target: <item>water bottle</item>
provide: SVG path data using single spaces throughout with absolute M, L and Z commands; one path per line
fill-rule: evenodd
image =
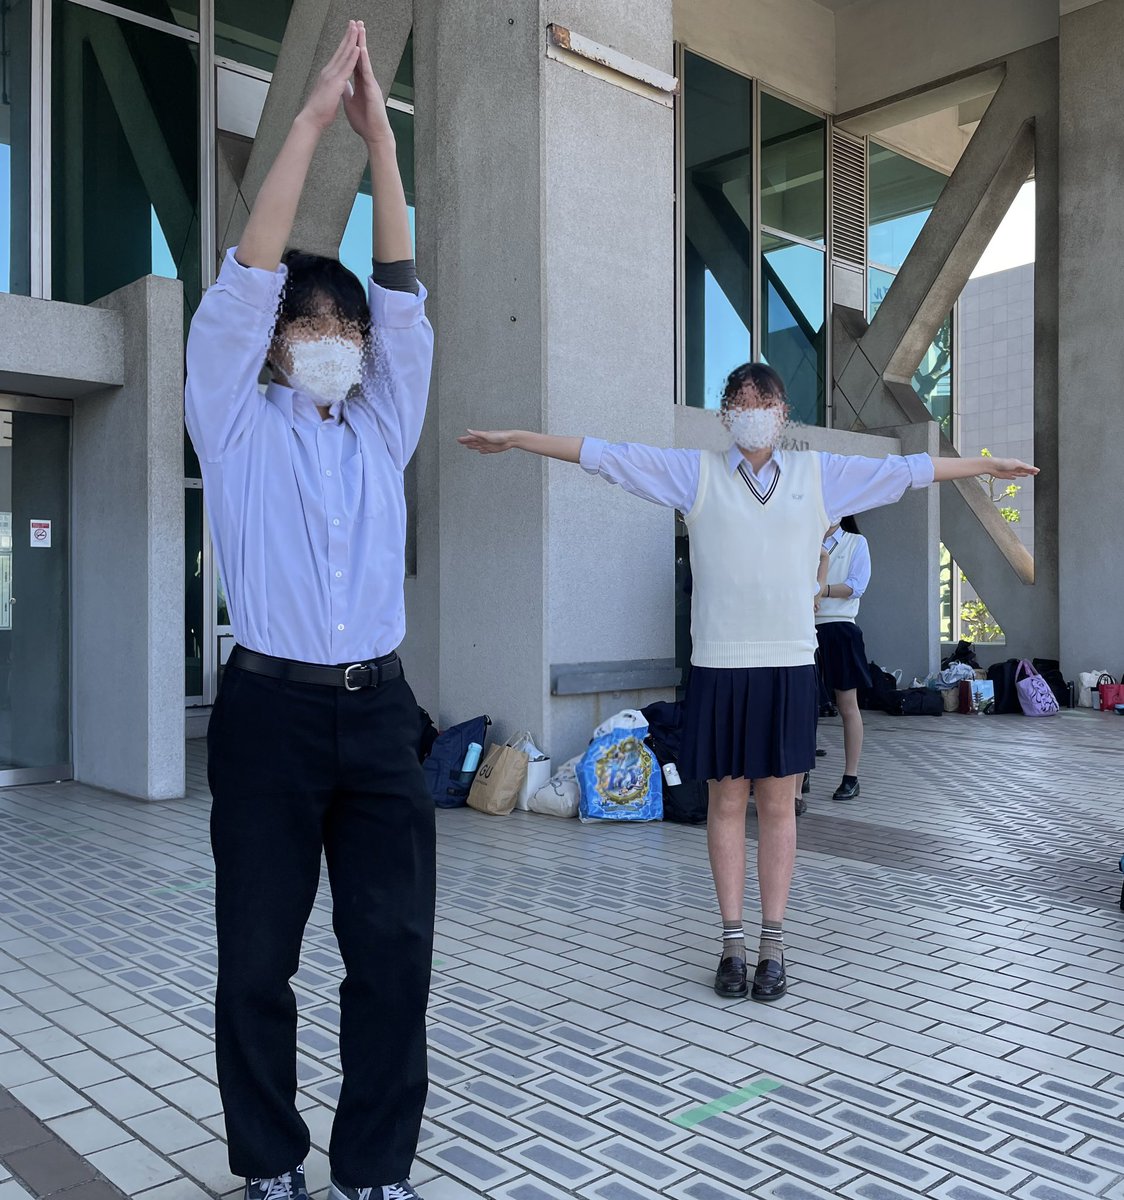
M 478 766 L 482 752 L 482 746 L 478 743 L 472 742 L 468 747 L 464 761 L 461 769 L 463 773 L 470 773 L 475 772 Z

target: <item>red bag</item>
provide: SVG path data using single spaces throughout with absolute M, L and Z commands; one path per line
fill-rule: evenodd
M 1100 697 L 1100 706 L 1102 711 L 1114 711 L 1115 704 L 1124 704 L 1124 684 L 1117 684 L 1110 675 L 1103 674 L 1098 681 L 1098 690 Z

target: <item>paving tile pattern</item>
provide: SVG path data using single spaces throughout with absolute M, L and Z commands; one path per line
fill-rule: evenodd
M 792 991 L 771 1007 L 716 999 L 709 987 L 718 942 L 704 830 L 666 825 L 594 826 L 522 814 L 497 819 L 465 810 L 439 813 L 440 893 L 431 1022 L 432 1091 L 414 1176 L 427 1200 L 730 1200 L 750 1194 L 770 1200 L 900 1200 L 929 1195 L 941 1200 L 1124 1198 L 1124 927 L 1115 862 L 1124 848 L 1119 778 L 1124 723 L 1106 714 L 1070 713 L 1042 723 L 1013 718 L 870 719 L 860 801 L 845 806 L 829 800 L 840 772 L 840 726 L 825 722 L 820 739 L 829 752 L 816 771 L 786 930 Z M 0 1200 L 82 1186 L 152 1200 L 232 1195 L 211 1044 L 215 960 L 203 742 L 190 742 L 188 799 L 146 806 L 75 784 L 0 790 L 0 1086 L 20 1107 L 0 1148 Z M 337 992 L 342 972 L 322 887 L 297 978 L 300 1105 L 313 1135 L 309 1182 L 323 1192 L 332 1107 L 339 1093 Z M 56 1153 L 40 1164 L 28 1135 L 50 1129 Z

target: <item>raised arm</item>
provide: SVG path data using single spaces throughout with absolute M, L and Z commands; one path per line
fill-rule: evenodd
M 650 502 L 688 512 L 693 505 L 698 491 L 700 455 L 698 450 L 664 449 L 633 443 L 609 444 L 598 438 L 565 437 L 520 431 L 469 431 L 457 440 L 462 444 L 481 453 L 497 453 L 517 449 L 566 462 L 579 463 L 584 470 Z
M 361 30 L 358 22 L 349 20 L 347 30 L 334 54 L 322 70 L 305 105 L 295 119 L 283 146 L 259 190 L 248 221 L 235 253 L 236 260 L 243 265 L 271 271 L 276 270 L 286 249 L 313 154 L 322 135 L 336 117 L 341 99 L 351 91 L 349 81 L 359 59 L 361 47 Z

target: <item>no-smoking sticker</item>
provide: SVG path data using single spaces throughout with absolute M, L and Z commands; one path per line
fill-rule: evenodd
M 51 529 L 52 521 L 31 519 L 30 524 L 30 547 L 35 548 L 51 548 Z

